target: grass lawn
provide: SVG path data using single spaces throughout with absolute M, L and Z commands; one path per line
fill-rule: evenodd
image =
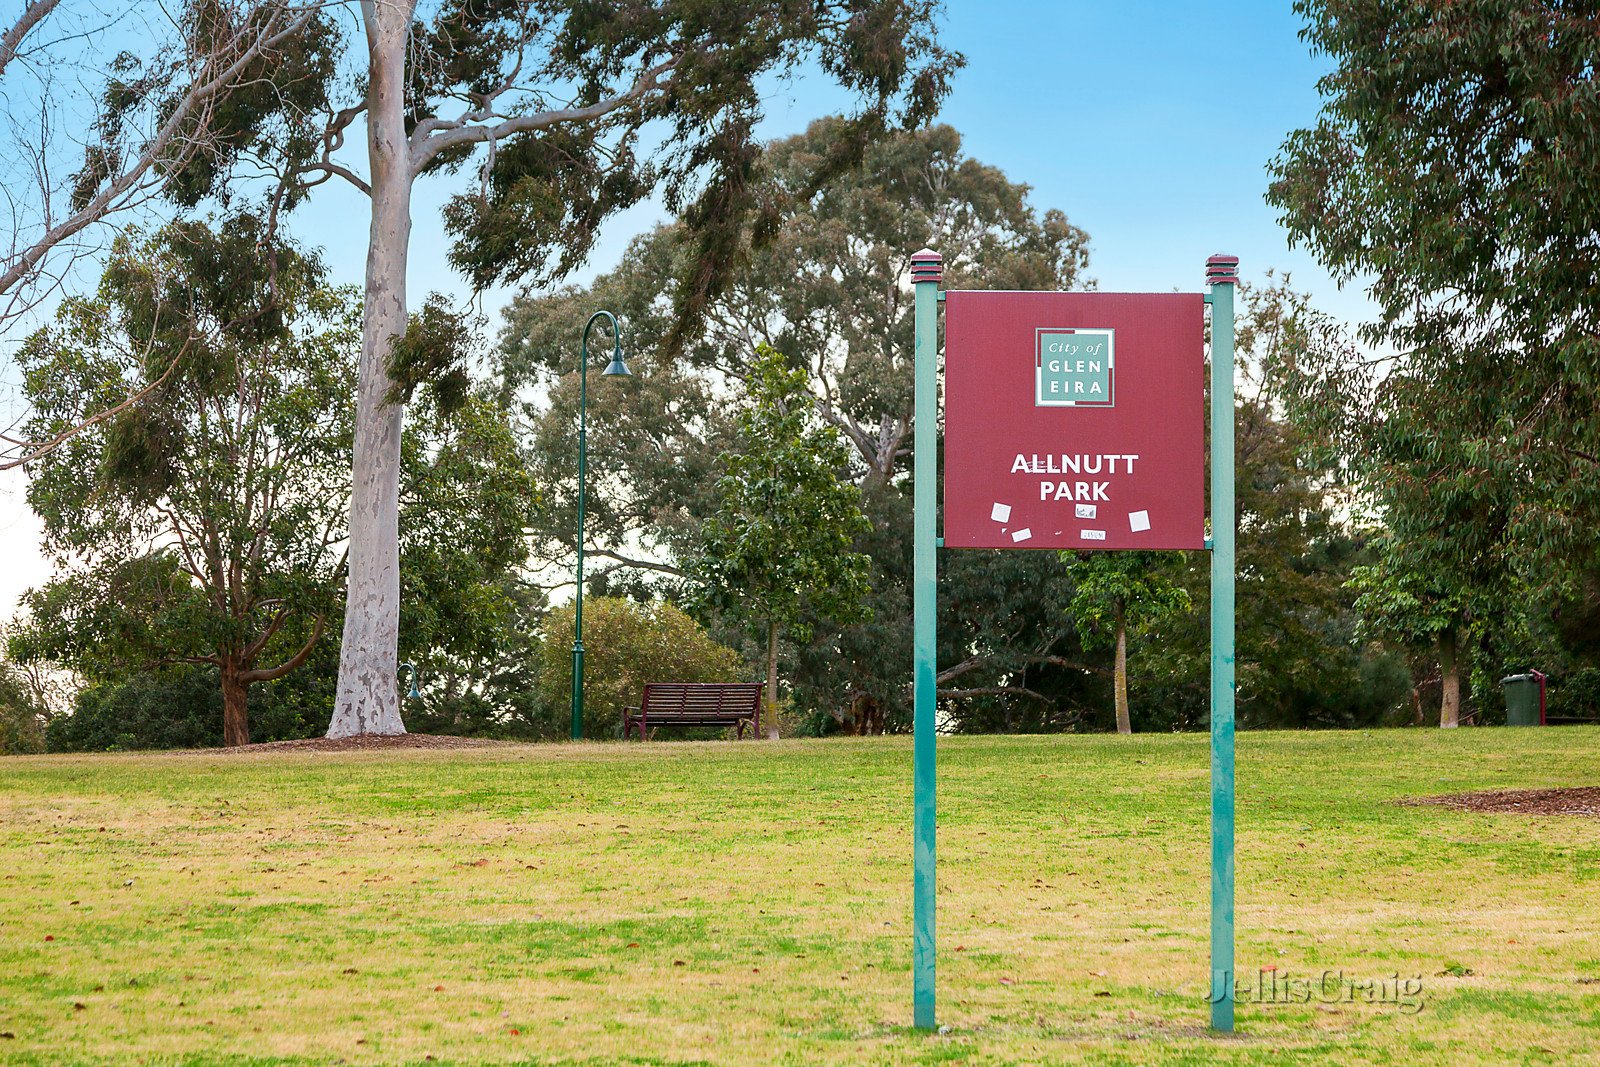
M 1234 1038 L 1206 1034 L 1208 846 L 1205 736 L 961 738 L 940 741 L 940 1036 L 910 1031 L 910 740 L 905 738 L 766 743 L 595 744 L 378 754 L 131 755 L 14 758 L 0 762 L 0 1058 L 7 1063 L 505 1062 L 610 1064 L 1017 1063 L 1558 1063 L 1584 1060 L 1600 1048 L 1600 820 L 1399 806 L 1395 798 L 1475 789 L 1591 785 L 1600 782 L 1600 729 L 1572 728 L 1239 735 L 1239 972 L 1317 979 L 1331 969 L 1355 980 L 1421 977 L 1420 1011 L 1390 1003 L 1242 1003 Z

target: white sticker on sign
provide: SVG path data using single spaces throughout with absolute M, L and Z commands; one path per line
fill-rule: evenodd
M 1133 532 L 1140 532 L 1149 530 L 1151 526 L 1148 511 L 1144 510 L 1130 512 L 1129 517 L 1130 527 Z
M 994 503 L 991 510 L 991 519 L 996 522 L 1005 523 L 1009 521 L 1010 515 L 1012 510 L 1010 504 Z
M 1023 528 L 1012 533 L 1012 540 L 1015 542 L 1020 542 L 1031 538 L 1031 528 Z
M 1080 503 L 1075 505 L 1075 516 L 1080 519 L 1095 519 L 1097 516 L 1097 505 Z
M 1093 530 L 1085 529 L 1080 531 L 1081 539 L 1088 540 L 1102 541 L 1106 539 L 1106 532 L 1102 530 Z

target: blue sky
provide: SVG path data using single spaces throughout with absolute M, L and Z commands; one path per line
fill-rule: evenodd
M 1133 291 L 1199 288 L 1205 256 L 1220 251 L 1238 254 L 1246 277 L 1257 277 L 1269 267 L 1291 271 L 1326 310 L 1346 319 L 1365 317 L 1369 310 L 1361 290 L 1342 294 L 1304 251 L 1292 252 L 1264 199 L 1267 164 L 1292 129 L 1313 123 L 1319 106 L 1315 83 L 1328 66 L 1297 37 L 1302 23 L 1286 3 L 1029 3 L 1018 0 L 953 0 L 947 36 L 970 59 L 943 114 L 964 135 L 970 153 L 1033 186 L 1036 204 L 1061 208 L 1091 235 L 1091 269 L 1103 289 Z
M 1060 208 L 1092 237 L 1090 272 L 1107 291 L 1199 290 L 1205 258 L 1214 251 L 1237 254 L 1246 279 L 1259 279 L 1268 268 L 1288 271 L 1320 308 L 1352 324 L 1372 315 L 1360 286 L 1340 290 L 1304 251 L 1291 251 L 1263 198 L 1267 165 L 1290 130 L 1313 123 L 1319 103 L 1314 83 L 1327 66 L 1296 37 L 1301 25 L 1286 0 L 1207 5 L 1172 2 L 950 0 L 943 38 L 969 58 L 941 117 L 964 134 L 967 153 L 1032 186 L 1036 208 Z M 363 272 L 368 218 L 366 202 L 341 182 L 329 182 L 292 222 L 301 240 L 323 246 L 337 282 L 360 282 Z M 416 191 L 409 291 L 414 305 L 434 289 L 466 298 L 466 287 L 447 268 L 438 207 L 463 184 L 460 176 L 429 182 Z M 22 590 L 49 575 L 38 551 L 38 523 L 23 501 L 20 478 L 0 484 L 0 548 L 9 564 L 0 570 L 0 618 L 9 617 Z M 849 102 L 819 76 L 799 76 L 776 88 L 764 132 L 773 137 L 799 132 L 812 118 L 845 108 Z M 578 282 L 615 265 L 630 238 L 664 217 L 658 204 L 646 204 L 615 217 Z M 510 292 L 484 293 L 480 305 L 494 324 Z

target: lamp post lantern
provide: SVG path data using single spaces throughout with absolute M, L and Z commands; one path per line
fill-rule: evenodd
M 580 346 L 580 391 L 578 465 L 576 592 L 572 660 L 571 738 L 581 740 L 583 728 L 583 669 L 582 616 L 584 585 L 583 571 L 586 473 L 586 390 L 588 364 L 587 341 L 591 328 L 602 318 L 608 320 L 613 337 L 613 353 L 611 361 L 602 372 L 604 376 L 627 376 L 631 374 L 624 361 L 620 341 L 620 330 L 616 316 L 608 311 L 603 310 L 592 314 L 584 329 Z
M 408 671 L 410 680 L 409 685 L 408 699 L 421 700 L 421 694 L 417 684 L 418 674 L 416 666 L 413 662 L 407 661 L 399 665 L 399 670 Z

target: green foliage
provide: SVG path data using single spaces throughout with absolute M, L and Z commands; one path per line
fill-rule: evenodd
M 431 401 L 441 414 L 451 415 L 467 402 L 471 381 L 466 365 L 473 353 L 478 337 L 476 326 L 469 315 L 454 310 L 446 297 L 434 292 L 425 301 L 422 310 L 410 314 L 405 333 L 395 338 L 391 346 L 388 373 L 392 383 L 389 399 L 392 403 L 408 403 L 419 386 L 427 386 L 432 392 Z
M 269 682 L 327 650 L 338 623 L 349 493 L 354 371 L 360 333 L 355 293 L 321 286 L 321 268 L 287 244 L 262 254 L 258 224 L 234 218 L 213 229 L 196 223 L 175 224 L 142 242 L 130 235 L 119 242 L 95 300 L 66 300 L 54 324 L 28 338 L 21 359 L 34 416 L 27 433 L 40 440 L 79 426 L 130 394 L 139 400 L 87 426 L 37 463 L 28 493 L 58 568 L 54 580 L 25 598 L 29 621 L 11 640 L 19 658 L 65 665 L 97 683 L 176 664 L 207 664 L 242 687 Z M 503 409 L 484 397 L 453 397 L 448 415 L 432 391 L 425 393 L 402 440 L 405 651 L 434 665 L 467 664 L 514 645 L 502 637 L 515 623 L 505 578 L 522 560 L 522 531 L 536 502 L 534 487 Z M 327 719 L 327 709 L 310 709 L 308 719 Z
M 1336 341 L 1307 348 L 1292 392 L 1297 419 L 1319 428 L 1389 532 L 1390 574 L 1412 576 L 1463 601 L 1486 662 L 1514 658 L 1544 613 L 1577 594 L 1595 550 L 1593 532 L 1600 517 L 1600 424 L 1594 417 L 1600 380 L 1600 323 L 1594 299 L 1593 238 L 1600 215 L 1600 173 L 1593 148 L 1600 115 L 1594 84 L 1600 39 L 1566 4 L 1548 1 L 1518 5 L 1300 0 L 1306 38 L 1334 67 L 1320 84 L 1325 104 L 1316 126 L 1292 133 L 1275 162 L 1270 196 L 1293 240 L 1304 244 L 1339 278 L 1363 277 L 1383 314 L 1361 331 L 1378 358 Z
M 1465 609 L 1465 594 L 1414 571 L 1396 570 L 1393 558 L 1383 554 L 1381 545 L 1379 562 L 1353 568 L 1348 585 L 1357 595 L 1354 605 L 1365 629 L 1371 636 L 1392 636 L 1408 642 L 1429 642 L 1441 631 L 1460 625 Z
M 47 747 L 53 752 L 89 752 L 216 747 L 223 745 L 223 702 L 216 668 L 188 666 L 157 672 L 140 672 L 87 685 L 77 695 L 71 713 L 55 717 L 46 730 Z M 252 695 L 251 728 L 254 741 L 273 741 L 317 736 L 326 730 L 333 678 L 325 658 L 320 668 L 297 672 L 279 681 L 259 684 Z
M 1557 719 L 1600 720 L 1600 668 L 1589 667 L 1551 678 L 1547 699 L 1547 716 Z
M 451 563 L 453 554 L 445 552 L 433 557 L 404 556 L 400 659 L 416 665 L 421 699 L 404 704 L 405 719 L 413 732 L 506 738 L 551 739 L 565 735 L 539 690 L 540 639 L 538 629 L 547 610 L 543 593 L 510 571 L 486 571 L 469 586 L 452 586 L 449 576 L 462 570 Z
M 591 380 L 589 526 L 610 587 L 684 598 L 686 569 L 699 551 L 701 527 L 719 506 L 717 456 L 734 448 L 733 410 L 725 398 L 746 388 L 756 343 L 764 341 L 807 369 L 817 416 L 843 433 L 853 455 L 835 474 L 859 486 L 872 527 L 854 547 L 871 558 L 868 620 L 840 625 L 819 617 L 808 619 L 812 638 L 786 649 L 795 713 L 820 723 L 859 691 L 883 702 L 891 729 L 909 724 L 910 596 L 910 516 L 912 299 L 905 281 L 909 251 L 925 242 L 945 253 L 949 284 L 966 287 L 1067 288 L 1082 284 L 1088 237 L 1060 212 L 1031 205 L 1025 186 L 964 153 L 960 135 L 948 126 L 888 136 L 866 146 L 862 165 L 817 188 L 813 180 L 847 131 L 832 118 L 766 148 L 756 197 L 776 214 L 771 233 L 740 237 L 741 267 L 678 357 L 669 344 L 680 276 L 694 257 L 694 237 L 676 224 L 636 239 L 618 267 L 591 288 L 513 301 L 498 356 L 506 394 L 524 399 L 536 472 L 548 494 L 535 525 L 536 559 L 570 569 L 575 515 L 577 330 L 597 306 L 619 314 L 633 378 Z M 1062 609 L 1071 588 L 1054 559 L 1031 552 L 951 553 L 941 559 L 941 667 L 964 665 L 947 698 L 954 715 L 983 706 L 984 721 L 1062 728 L 1089 705 L 1046 700 L 1031 679 L 1020 699 L 958 695 L 992 688 L 1027 670 L 1046 676 L 1038 685 L 1076 684 L 1082 673 L 1046 661 L 1075 654 L 1076 634 Z M 731 627 L 718 636 L 737 641 L 741 632 Z
M 128 15 L 106 11 L 91 15 L 125 31 L 115 37 L 142 51 L 122 50 L 105 64 L 104 79 L 88 102 L 93 120 L 82 133 L 83 161 L 70 183 L 72 209 L 79 212 L 98 196 L 118 199 L 117 181 L 125 183 L 134 162 L 149 153 L 160 192 L 180 208 L 193 208 L 208 200 L 225 203 L 236 193 L 235 180 L 268 159 L 278 165 L 312 158 L 322 147 L 320 132 L 306 117 L 332 113 L 331 99 L 345 38 L 332 11 L 280 0 L 242 4 L 211 0 L 194 0 L 162 12 L 172 31 L 166 39 L 121 25 Z M 95 63 L 73 55 L 88 83 Z M 283 202 L 291 205 L 304 195 L 303 189 L 289 188 Z M 266 46 L 247 59 L 241 46 L 259 44 Z M 63 55 L 45 53 L 39 59 L 59 62 Z
M 572 6 L 560 0 L 542 0 L 526 8 L 447 3 L 428 32 L 413 38 L 412 96 L 419 120 L 475 84 L 490 92 L 504 76 L 509 53 L 520 53 L 528 82 L 578 87 L 575 108 L 622 96 L 641 83 L 659 82 L 661 92 L 642 94 L 631 107 L 609 109 L 599 121 L 562 123 L 497 141 L 479 192 L 454 199 L 445 213 L 456 240 L 450 260 L 480 288 L 515 279 L 539 284 L 561 277 L 586 259 L 603 219 L 659 190 L 669 210 L 681 214 L 693 251 L 679 263 L 670 344 L 684 340 L 683 330 L 727 290 L 749 231 L 761 238 L 776 233 L 774 206 L 760 183 L 762 147 L 754 137 L 762 112 L 759 82 L 808 62 L 831 77 L 856 104 L 853 115 L 836 123 L 830 145 L 805 179 L 811 189 L 859 161 L 866 146 L 896 126 L 915 128 L 931 120 L 962 60 L 935 40 L 939 0 L 826 0 L 801 6 L 782 0 L 667 0 Z M 459 166 L 463 156 L 446 152 L 434 166 Z M 656 68 L 677 53 L 669 71 Z
M 724 472 L 717 485 L 722 504 L 702 528 L 703 547 L 695 572 L 704 584 L 699 603 L 743 619 L 756 633 L 772 626 L 807 641 L 814 617 L 844 624 L 866 617 L 870 560 L 852 547 L 871 527 L 862 511 L 860 489 L 839 477 L 852 459 L 840 433 L 818 420 L 804 370 L 792 368 L 784 356 L 762 344 L 747 383 L 747 404 L 736 419 L 735 450 L 723 454 Z
M 1237 715 L 1245 727 L 1349 727 L 1391 721 L 1408 695 L 1403 659 L 1359 632 L 1353 591 L 1346 587 L 1352 568 L 1373 561 L 1366 533 L 1350 529 L 1340 456 L 1292 402 L 1298 368 L 1329 325 L 1287 281 L 1269 276 L 1267 284 L 1238 287 L 1235 490 L 1238 515 L 1236 605 Z M 1209 555 L 1191 554 L 1183 581 L 1195 610 L 1167 620 L 1161 642 L 1148 645 L 1129 672 L 1144 728 L 1196 728 L 1208 722 L 1209 602 Z
M 27 432 L 36 441 L 70 430 L 132 394 L 140 398 L 67 440 L 35 465 L 28 500 L 43 521 L 45 545 L 57 564 L 57 578 L 25 599 L 31 620 L 12 642 L 20 656 L 63 664 L 92 678 L 106 678 L 165 663 L 207 663 L 251 681 L 294 660 L 330 613 L 340 566 L 336 537 L 343 520 L 349 436 L 346 357 L 358 335 L 347 295 L 320 288 L 320 268 L 288 244 L 275 247 L 276 278 L 259 250 L 260 226 L 235 218 L 214 229 L 195 223 L 176 223 L 143 242 L 130 235 L 119 240 L 95 299 L 65 301 L 55 324 L 30 336 L 20 358 L 34 415 Z
M 163 153 L 164 192 L 181 207 L 194 207 L 212 198 L 226 201 L 239 177 L 240 164 L 268 160 L 278 164 L 310 158 L 322 147 L 320 132 L 306 117 L 331 113 L 341 51 L 347 40 L 332 11 L 313 11 L 300 30 L 245 62 L 210 104 L 187 113 L 175 135 L 180 142 L 191 138 L 205 147 L 201 151 Z M 223 57 L 232 49 L 223 43 L 284 26 L 286 3 L 253 3 L 242 8 L 224 0 L 192 0 L 182 8 L 183 37 L 192 55 L 222 46 Z M 145 76 L 137 82 L 114 81 L 107 94 L 108 118 L 126 126 L 133 115 L 114 108 L 136 102 L 166 119 L 179 96 L 172 78 L 191 65 L 160 53 L 141 66 Z M 302 194 L 292 188 L 286 192 L 290 204 Z
M 0 755 L 37 753 L 45 751 L 45 729 L 52 716 L 20 669 L 6 659 L 0 657 Z
M 643 604 L 617 597 L 585 597 L 584 618 L 586 735 L 598 738 L 620 736 L 624 706 L 637 706 L 646 682 L 724 682 L 741 680 L 746 673 L 738 653 L 713 641 L 699 625 L 681 610 L 662 602 Z M 574 629 L 574 606 L 566 605 L 549 612 L 544 621 L 538 686 L 544 715 L 535 726 L 540 737 L 564 736 L 570 725 L 571 687 L 571 653 Z
M 1182 554 L 1142 552 L 1062 552 L 1061 556 L 1075 587 L 1069 607 L 1085 648 L 1104 647 L 1114 643 L 1117 630 L 1125 625 L 1131 634 L 1148 634 L 1170 616 L 1191 609 L 1189 592 L 1176 582 L 1172 572 L 1182 564 Z

